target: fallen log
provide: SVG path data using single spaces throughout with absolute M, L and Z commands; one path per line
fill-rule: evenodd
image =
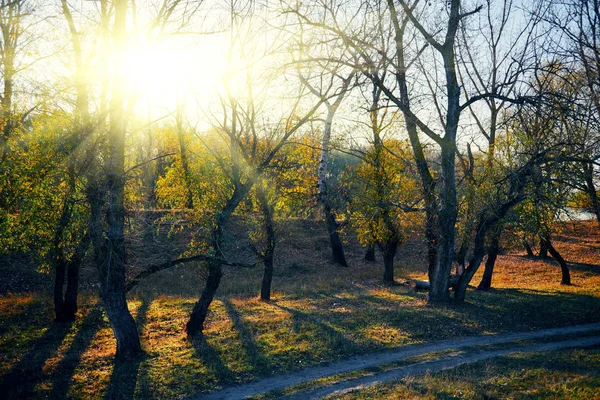
M 413 286 L 415 291 L 429 291 L 430 289 L 430 282 L 427 280 L 413 280 Z M 448 284 L 448 288 L 453 289 L 455 288 L 457 284 L 459 279 L 458 275 L 454 274 L 450 276 Z

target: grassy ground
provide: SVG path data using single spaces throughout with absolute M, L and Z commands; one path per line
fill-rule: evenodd
M 95 398 L 114 395 L 123 398 L 176 398 L 370 351 L 458 336 L 525 330 L 600 321 L 600 233 L 595 226 L 582 224 L 558 237 L 556 246 L 572 264 L 573 286 L 560 286 L 560 268 L 552 261 L 525 258 L 517 248 L 499 256 L 493 291 L 486 293 L 469 291 L 467 303 L 459 307 L 432 307 L 427 305 L 425 294 L 415 292 L 407 285 L 388 286 L 381 283 L 382 268 L 380 264 L 364 264 L 361 249 L 351 239 L 348 246 L 349 270 L 327 264 L 327 242 L 318 225 L 308 221 L 297 221 L 287 226 L 285 240 L 279 248 L 278 271 L 274 280 L 274 300 L 268 305 L 257 300 L 261 271 L 257 269 L 239 271 L 228 269 L 208 320 L 203 340 L 191 344 L 183 335 L 183 326 L 202 287 L 201 268 L 191 265 L 176 268 L 150 278 L 130 294 L 130 308 L 138 324 L 146 356 L 139 360 L 114 364 L 115 343 L 108 323 L 97 305 L 97 298 L 91 290 L 81 298 L 80 319 L 73 325 L 53 325 L 51 298 L 40 292 L 6 294 L 0 298 L 0 390 L 10 398 Z M 409 242 L 402 250 L 396 265 L 398 281 L 425 275 L 423 250 L 417 242 Z
M 595 400 L 600 399 L 600 349 L 593 350 L 569 350 L 553 352 L 522 353 L 458 367 L 452 370 L 404 379 L 398 382 L 380 385 L 336 397 L 341 400 L 368 399 L 478 399 L 568 399 Z

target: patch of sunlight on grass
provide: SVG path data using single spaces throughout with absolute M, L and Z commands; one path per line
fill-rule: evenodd
M 369 290 L 369 295 L 392 303 L 394 306 L 398 306 L 400 304 L 407 304 L 414 303 L 417 299 L 413 296 L 409 295 L 405 292 L 406 293 L 398 293 L 392 292 L 389 290 L 378 288 Z
M 365 329 L 364 330 L 364 336 L 372 341 L 380 344 L 385 346 L 396 345 L 408 342 L 411 336 L 397 328 L 391 327 L 388 324 L 382 323 L 379 324 L 375 324 Z

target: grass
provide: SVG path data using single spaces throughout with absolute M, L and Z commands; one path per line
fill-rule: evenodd
M 184 336 L 183 327 L 203 284 L 197 266 L 178 267 L 152 277 L 130 295 L 130 308 L 137 321 L 146 357 L 128 362 L 114 363 L 115 344 L 108 322 L 97 305 L 97 296 L 91 290 L 82 296 L 78 321 L 71 325 L 53 325 L 51 298 L 40 291 L 0 296 L 0 390 L 9 398 L 95 398 L 117 394 L 122 398 L 179 398 L 271 375 L 315 365 L 358 354 L 410 344 L 460 336 L 536 329 L 600 321 L 600 265 L 600 235 L 594 227 L 585 225 L 558 237 L 556 245 L 570 261 L 577 261 L 572 270 L 574 286 L 560 286 L 560 270 L 553 262 L 526 258 L 515 249 L 499 257 L 493 290 L 486 293 L 470 290 L 463 306 L 435 307 L 427 305 L 425 293 L 416 293 L 407 285 L 386 285 L 381 282 L 382 267 L 378 264 L 366 264 L 361 261 L 362 251 L 351 239 L 347 250 L 350 268 L 343 270 L 327 263 L 327 249 L 315 250 L 323 238 L 315 234 L 307 221 L 300 221 L 289 228 L 291 239 L 280 246 L 272 303 L 257 301 L 261 270 L 227 270 L 208 319 L 203 339 L 191 344 Z M 402 249 L 395 268 L 399 280 L 424 277 L 422 248 L 410 243 Z
M 337 399 L 351 400 L 358 399 L 478 399 L 566 399 L 597 400 L 600 396 L 600 348 L 590 350 L 568 350 L 552 352 L 520 353 L 491 360 L 461 366 L 451 370 L 403 379 L 397 382 L 379 385 L 335 397 Z

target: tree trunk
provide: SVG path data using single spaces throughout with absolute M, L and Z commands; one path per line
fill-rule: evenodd
M 534 257 L 534 253 L 528 241 L 524 239 L 523 239 L 522 243 L 526 251 L 528 257 Z
M 597 222 L 600 226 L 600 201 L 597 194 L 597 190 L 594 183 L 594 164 L 588 163 L 583 165 L 586 187 L 585 185 L 587 195 L 589 196 L 591 205 L 594 213 L 595 213 Z
M 263 255 L 264 271 L 261 287 L 261 293 L 260 298 L 264 301 L 270 301 L 271 293 L 271 286 L 273 274 L 274 262 L 274 253 L 276 242 L 275 232 L 273 218 L 273 209 L 269 203 L 263 188 L 262 182 L 258 187 L 257 191 L 262 215 L 266 238 L 266 247 Z
M 0 163 L 4 162 L 5 158 L 10 152 L 9 139 L 12 135 L 15 126 L 15 118 L 13 112 L 13 89 L 14 79 L 16 72 L 14 63 L 17 52 L 17 47 L 22 38 L 23 28 L 21 27 L 23 15 L 21 8 L 24 2 L 20 1 L 13 1 L 6 4 L 3 3 L 2 17 L 0 23 L 0 29 L 2 36 L 2 46 L 0 46 L 0 55 L 2 60 L 3 90 L 2 96 L 0 100 L 2 108 L 1 112 L 3 125 L 0 140 L 1 152 Z
M 73 262 L 73 261 L 69 263 L 67 271 L 67 285 L 65 293 L 64 312 L 65 310 L 65 319 L 71 321 L 75 320 L 78 309 L 77 303 L 78 293 L 79 274 L 80 266 L 80 262 Z
M 72 160 L 68 160 L 67 182 L 68 188 L 64 201 L 62 205 L 61 214 L 58 222 L 56 226 L 52 244 L 52 253 L 55 269 L 54 296 L 55 318 L 56 322 L 62 322 L 66 320 L 65 315 L 65 306 L 63 294 L 67 264 L 67 260 L 63 250 L 64 233 L 71 221 L 73 203 L 74 203 L 73 197 L 75 189 L 75 177 L 74 166 Z
M 398 246 L 398 242 L 396 240 L 392 240 L 384 244 L 382 244 L 381 249 L 383 254 L 384 266 L 384 271 L 383 280 L 390 283 L 394 282 L 394 261 L 395 255 L 397 251 Z
M 425 233 L 428 247 L 428 269 L 429 281 L 432 281 L 437 262 L 438 252 L 439 233 L 437 229 L 438 206 L 436 200 L 436 183 L 430 170 L 417 129 L 417 123 L 411 110 L 407 78 L 407 71 L 408 67 L 405 60 L 405 52 L 404 38 L 406 23 L 406 18 L 401 23 L 393 0 L 388 0 L 387 4 L 390 11 L 395 34 L 396 66 L 395 75 L 400 95 L 400 100 L 395 102 L 403 114 L 408 135 L 418 173 L 421 181 L 426 211 Z M 378 86 L 383 87 L 383 83 L 379 81 Z
M 492 278 L 495 264 L 499 250 L 499 240 L 498 235 L 495 235 L 488 251 L 488 256 L 486 261 L 484 273 L 482 279 L 477 288 L 477 290 L 486 291 L 491 289 L 492 283 Z
M 54 299 L 55 321 L 58 322 L 65 322 L 65 303 L 63 297 L 63 292 L 65 280 L 66 265 L 65 261 L 61 257 L 55 264 L 54 294 Z
M 84 235 L 77 247 L 73 256 L 67 267 L 67 285 L 65 293 L 65 316 L 66 320 L 75 320 L 76 314 L 78 309 L 77 302 L 78 295 L 79 273 L 81 264 L 88 250 L 90 243 L 89 229 Z
M 455 166 L 457 130 L 461 112 L 460 103 L 460 96 L 461 88 L 458 82 L 456 67 L 455 50 L 455 37 L 460 21 L 460 0 L 451 0 L 450 5 L 450 10 L 446 35 L 446 40 L 442 46 L 438 48 L 443 60 L 446 80 L 447 99 L 446 120 L 443 138 L 439 142 L 441 153 L 441 175 L 442 179 L 441 204 L 438 221 L 439 242 L 438 253 L 432 277 L 429 301 L 433 303 L 447 303 L 450 299 L 448 288 L 448 284 L 454 256 L 456 225 L 458 206 L 456 191 L 456 175 Z
M 540 246 L 538 258 L 544 259 L 548 258 L 548 249 L 546 240 L 540 239 Z
M 457 263 L 456 272 L 456 273 L 459 277 L 464 271 L 465 266 L 466 262 L 466 258 L 468 250 L 468 240 L 464 239 L 462 242 L 458 252 L 455 255 L 455 262 Z
M 332 251 L 333 262 L 340 265 L 344 267 L 348 267 L 345 256 L 343 245 L 339 235 L 338 228 L 338 224 L 332 211 L 329 206 L 325 206 L 324 210 L 327 228 L 329 235 L 330 242 Z
M 209 274 L 203 291 L 200 298 L 194 306 L 189 319 L 186 325 L 187 336 L 192 337 L 201 335 L 208 312 L 209 307 L 213 300 L 220 283 L 222 272 L 221 264 L 217 261 L 213 261 L 208 264 Z M 254 179 L 243 185 L 237 184 L 233 193 L 221 211 L 217 215 L 214 224 L 211 237 L 211 246 L 216 257 L 223 257 L 222 249 L 223 247 L 223 230 L 227 224 L 232 214 L 254 184 Z M 240 180 L 236 179 L 237 183 Z
M 141 353 L 141 347 L 135 321 L 128 310 L 125 292 L 125 263 L 126 253 L 124 237 L 124 220 L 125 216 L 124 199 L 125 174 L 124 169 L 124 155 L 126 120 L 124 109 L 124 87 L 123 64 L 126 42 L 126 20 L 127 0 L 120 0 L 115 2 L 115 16 L 113 38 L 115 45 L 115 76 L 110 107 L 110 123 L 108 137 L 108 156 L 107 183 L 109 191 L 108 195 L 108 207 L 106 216 L 107 224 L 107 236 L 101 245 L 101 250 L 98 254 L 103 258 L 97 260 L 100 274 L 100 291 L 102 302 L 117 341 L 116 357 L 120 358 L 136 356 Z
M 454 257 L 455 231 L 455 227 L 457 212 L 455 170 L 455 153 L 453 145 L 445 142 L 442 152 L 442 176 L 443 180 L 442 199 L 442 208 L 439 215 L 438 229 L 440 238 L 437 257 L 433 273 L 431 275 L 431 288 L 429 301 L 433 303 L 448 303 L 450 300 L 448 285 L 449 280 Z
M 561 284 L 566 285 L 571 285 L 570 272 L 567 263 L 557 250 L 553 246 L 549 237 L 543 239 L 546 247 L 554 259 L 559 263 L 561 270 Z
M 263 263 L 264 261 L 264 272 L 261 285 L 261 293 L 260 297 L 262 301 L 270 301 L 271 297 L 271 286 L 273 274 L 273 259 L 272 254 L 269 258 L 266 254 Z
M 364 259 L 365 261 L 374 262 L 376 261 L 375 254 L 375 246 L 373 245 L 368 245 L 367 249 L 365 253 Z
M 323 135 L 321 157 L 317 173 L 318 177 L 318 199 L 323 208 L 325 218 L 326 226 L 329 236 L 332 253 L 333 262 L 344 267 L 348 267 L 344 252 L 343 245 L 338 232 L 338 225 L 333 214 L 331 202 L 329 197 L 327 184 L 329 145 L 332 123 L 336 110 L 343 97 L 343 91 L 336 100 L 336 105 L 329 105 Z
M 221 266 L 218 262 L 211 262 L 209 265 L 209 275 L 204 289 L 199 300 L 195 304 L 189 319 L 186 325 L 187 336 L 192 337 L 201 335 L 208 312 L 209 307 L 213 300 L 220 283 L 222 275 Z
M 526 181 L 525 179 L 519 179 L 511 182 L 511 193 L 514 193 L 514 197 L 504 203 L 496 209 L 480 215 L 475 237 L 473 254 L 465 271 L 459 278 L 455 290 L 454 297 L 456 302 L 461 303 L 464 301 L 468 285 L 480 266 L 485 254 L 485 238 L 488 231 L 496 226 L 496 225 L 507 213 L 510 209 L 522 201 L 525 197 L 523 191 Z
M 474 242 L 475 242 L 473 253 L 470 259 L 467 267 L 463 273 L 459 278 L 455 288 L 454 298 L 457 303 L 461 303 L 464 302 L 468 286 L 474 275 L 480 266 L 485 254 L 485 238 L 486 232 L 489 226 L 485 219 L 481 218 L 477 228 L 477 231 Z

